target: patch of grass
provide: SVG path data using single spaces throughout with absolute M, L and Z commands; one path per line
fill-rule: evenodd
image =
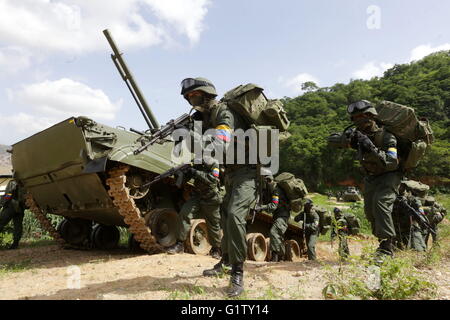
M 370 263 L 370 259 L 355 257 L 351 257 L 346 264 L 340 266 L 339 271 L 334 268 L 330 268 L 325 272 L 329 280 L 323 290 L 323 296 L 327 299 L 380 299 L 384 300 L 411 299 L 431 299 L 435 297 L 437 292 L 437 286 L 424 278 L 420 273 L 415 266 L 419 258 L 420 254 L 415 252 L 407 251 L 407 252 L 399 254 L 393 259 L 389 258 L 379 267 Z M 364 248 L 364 252 L 363 257 L 370 257 L 367 253 L 373 252 L 373 248 Z
M 31 259 L 27 259 L 19 262 L 13 262 L 0 264 L 0 275 L 2 275 L 13 272 L 21 272 L 26 270 L 30 268 L 32 260 Z
M 184 285 L 182 289 L 180 290 L 177 289 L 171 292 L 167 298 L 169 300 L 191 300 L 193 296 L 199 296 L 206 294 L 206 292 L 205 288 L 194 283 L 193 285 Z
M 277 289 L 272 286 L 270 286 L 264 291 L 263 295 L 260 296 L 256 299 L 265 300 L 278 300 L 283 298 L 282 295 L 281 291 Z

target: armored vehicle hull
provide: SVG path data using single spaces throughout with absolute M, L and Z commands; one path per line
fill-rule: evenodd
M 63 216 L 69 219 L 70 223 L 64 227 L 74 230 L 82 229 L 83 221 L 93 222 L 106 226 L 131 226 L 133 234 L 139 238 L 147 238 L 146 249 L 155 246 L 156 240 L 148 228 L 149 218 L 142 220 L 151 211 L 162 207 L 172 209 L 174 215 L 183 201 L 183 189 L 176 188 L 170 179 L 164 183 L 157 184 L 150 189 L 140 187 L 155 175 L 159 174 L 179 164 L 172 161 L 173 141 L 167 140 L 161 143 L 155 143 L 137 155 L 132 152 L 142 145 L 144 140 L 143 136 L 132 132 L 99 124 L 90 119 L 82 117 L 72 117 L 13 145 L 12 162 L 16 178 L 23 183 L 29 194 L 29 206 L 43 219 L 47 213 Z M 75 239 L 80 239 L 80 235 L 63 239 L 70 243 Z M 89 234 L 84 234 L 84 240 L 90 239 Z M 82 240 L 77 240 L 75 244 L 81 244 Z M 64 233 L 71 235 L 76 231 Z M 54 235 L 59 232 L 51 230 Z M 91 232 L 89 227 L 85 233 Z

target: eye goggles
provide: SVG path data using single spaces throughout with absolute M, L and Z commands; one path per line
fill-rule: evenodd
M 214 85 L 213 85 L 207 81 L 197 80 L 193 78 L 185 78 L 181 83 L 181 94 L 183 95 L 187 92 L 194 89 L 199 87 L 206 86 L 211 87 L 215 89 Z
M 372 105 L 369 101 L 365 100 L 363 100 L 350 104 L 347 108 L 347 112 L 351 114 L 358 111 L 361 111 L 368 108 L 372 106 Z

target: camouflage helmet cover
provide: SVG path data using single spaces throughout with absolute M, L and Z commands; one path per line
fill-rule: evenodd
M 217 93 L 215 87 L 211 81 L 205 78 L 199 77 L 195 78 L 188 78 L 184 79 L 181 83 L 181 93 L 184 97 L 188 93 L 194 91 L 201 91 L 213 96 L 217 96 Z

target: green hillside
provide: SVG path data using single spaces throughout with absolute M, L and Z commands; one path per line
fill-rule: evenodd
M 290 132 L 293 136 L 281 146 L 281 170 L 291 171 L 304 179 L 308 187 L 314 190 L 322 191 L 329 186 L 348 183 L 360 183 L 362 178 L 356 159 L 356 152 L 351 150 L 339 150 L 328 148 L 326 138 L 330 133 L 340 132 L 351 123 L 346 110 L 347 105 L 357 100 L 366 99 L 374 102 L 388 100 L 413 107 L 419 117 L 426 117 L 431 123 L 436 140 L 428 151 L 426 156 L 410 176 L 443 189 L 450 188 L 450 51 L 442 51 L 428 56 L 419 61 L 407 64 L 396 65 L 384 73 L 383 77 L 375 77 L 370 80 L 353 80 L 346 84 L 338 83 L 330 87 L 319 88 L 312 82 L 303 83 L 303 87 L 307 92 L 296 98 L 285 98 L 285 107 L 291 121 Z

